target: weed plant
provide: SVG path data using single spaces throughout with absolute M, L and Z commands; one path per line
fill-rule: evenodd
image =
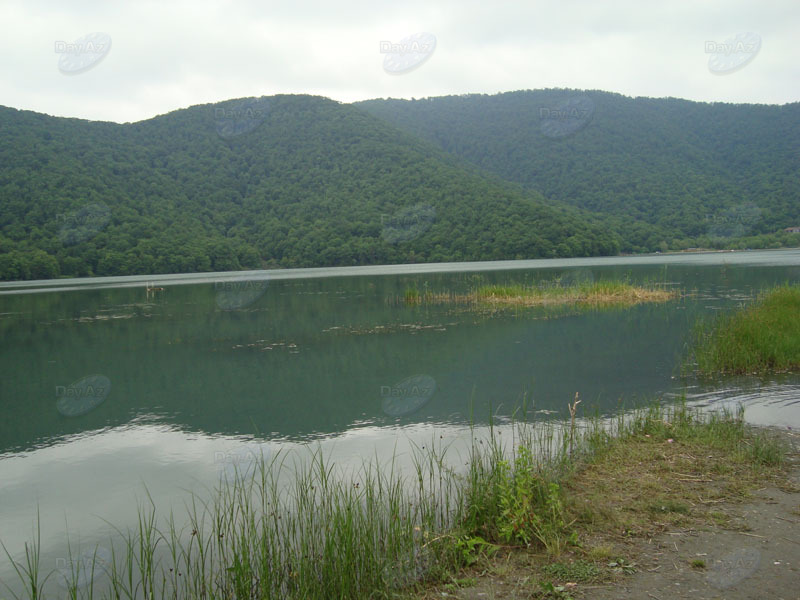
M 683 406 L 652 406 L 606 420 L 596 417 L 585 422 L 515 423 L 506 444 L 493 426 L 482 437 L 474 429 L 468 457 L 450 457 L 451 447 L 433 444 L 414 449 L 414 470 L 403 473 L 394 461 L 381 464 L 375 457 L 350 472 L 337 467 L 316 450 L 308 460 L 289 461 L 289 455 L 277 453 L 268 461 L 262 460 L 256 473 L 240 473 L 205 497 L 195 494 L 187 502 L 189 522 L 179 523 L 172 514 L 161 517 L 151 498 L 140 507 L 136 527 L 118 531 L 117 539 L 109 541 L 113 559 L 103 567 L 103 578 L 73 576 L 67 598 L 159 599 L 276 598 L 389 598 L 430 583 L 447 581 L 450 575 L 505 546 L 529 547 L 557 556 L 577 539 L 562 482 L 571 472 L 627 440 L 644 437 L 699 441 L 724 448 L 757 465 L 778 464 L 784 454 L 771 438 L 750 434 L 740 414 L 700 415 Z M 15 591 L 6 586 L 14 598 L 38 599 L 64 597 L 44 590 L 51 574 L 42 574 L 38 530 L 36 541 L 25 546 L 24 558 L 15 560 L 3 545 L 21 583 Z

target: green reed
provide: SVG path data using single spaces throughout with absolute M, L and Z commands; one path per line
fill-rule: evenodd
M 785 284 L 761 293 L 753 304 L 737 311 L 720 316 L 712 322 L 701 321 L 695 326 L 693 350 L 694 364 L 690 358 L 685 361 L 684 371 L 689 371 L 694 367 L 699 374 L 706 376 L 717 374 L 759 374 L 800 370 L 800 286 Z
M 385 463 L 374 457 L 348 470 L 327 460 L 320 450 L 294 454 L 281 453 L 260 462 L 255 473 L 240 472 L 204 496 L 194 492 L 186 502 L 188 521 L 180 524 L 171 512 L 160 520 L 151 497 L 139 507 L 136 527 L 118 531 L 118 540 L 111 540 L 112 560 L 106 567 L 108 581 L 70 589 L 70 598 L 158 599 L 333 598 L 391 598 L 444 579 L 483 553 L 490 554 L 500 545 L 534 546 L 555 555 L 576 540 L 559 481 L 577 465 L 627 437 L 639 435 L 704 436 L 731 447 L 748 448 L 754 461 L 766 464 L 781 453 L 766 437 L 743 445 L 744 426 L 740 415 L 700 417 L 683 407 L 653 406 L 607 420 L 595 416 L 576 428 L 575 421 L 519 422 L 502 429 L 490 425 L 484 436 L 474 430 L 465 455 L 438 440 L 412 448 L 413 469 L 401 470 L 394 455 Z M 44 599 L 38 540 L 26 546 L 24 562 L 11 561 L 24 588 L 21 598 Z

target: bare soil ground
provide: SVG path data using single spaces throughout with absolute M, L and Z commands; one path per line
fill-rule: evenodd
M 638 557 L 640 569 L 631 576 L 620 579 L 613 585 L 586 590 L 586 597 L 600 599 L 656 598 L 733 599 L 800 599 L 800 494 L 771 486 L 753 493 L 752 501 L 744 505 L 730 505 L 723 508 L 734 514 L 733 529 L 721 528 L 668 532 L 653 540 L 641 541 L 630 548 L 629 554 Z M 800 469 L 795 468 L 791 478 L 795 486 L 800 485 Z M 692 567 L 693 561 L 703 561 L 705 567 Z

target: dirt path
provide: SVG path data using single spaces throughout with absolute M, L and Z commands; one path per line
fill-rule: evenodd
M 659 600 L 680 598 L 741 600 L 748 599 L 800 600 L 800 494 L 771 487 L 754 493 L 752 503 L 724 507 L 739 516 L 738 521 L 741 531 L 719 530 L 691 532 L 671 532 L 648 543 L 642 539 L 639 545 L 639 571 L 614 583 L 585 590 L 585 597 L 599 600 L 652 598 Z M 800 468 L 795 468 L 790 477 L 795 486 L 800 486 Z M 692 567 L 692 561 L 704 561 L 705 568 Z

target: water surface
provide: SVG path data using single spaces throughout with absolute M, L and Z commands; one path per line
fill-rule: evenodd
M 227 470 L 246 463 L 253 449 L 270 453 L 312 442 L 338 461 L 405 452 L 411 440 L 463 439 L 470 423 L 506 422 L 526 405 L 529 419 L 559 418 L 577 391 L 585 414 L 608 414 L 648 399 L 686 397 L 694 403 L 710 406 L 745 404 L 747 418 L 758 423 L 800 427 L 800 377 L 728 378 L 711 383 L 679 378 L 679 368 L 694 321 L 746 304 L 765 286 L 800 280 L 800 250 L 753 252 L 296 270 L 28 282 L 0 284 L 0 411 L 0 538 L 18 559 L 40 511 L 44 570 L 65 564 L 65 529 L 84 546 L 107 541 L 114 533 L 110 523 L 124 529 L 135 522 L 137 503 L 148 493 L 165 514 L 184 500 L 188 491 L 214 485 Z M 628 278 L 635 283 L 656 281 L 682 292 L 682 297 L 669 303 L 600 310 L 568 308 L 477 312 L 450 306 L 406 306 L 401 300 L 406 289 L 464 291 L 477 284 L 516 282 L 550 284 L 556 281 Z M 10 564 L 0 559 L 0 581 L 9 582 Z

